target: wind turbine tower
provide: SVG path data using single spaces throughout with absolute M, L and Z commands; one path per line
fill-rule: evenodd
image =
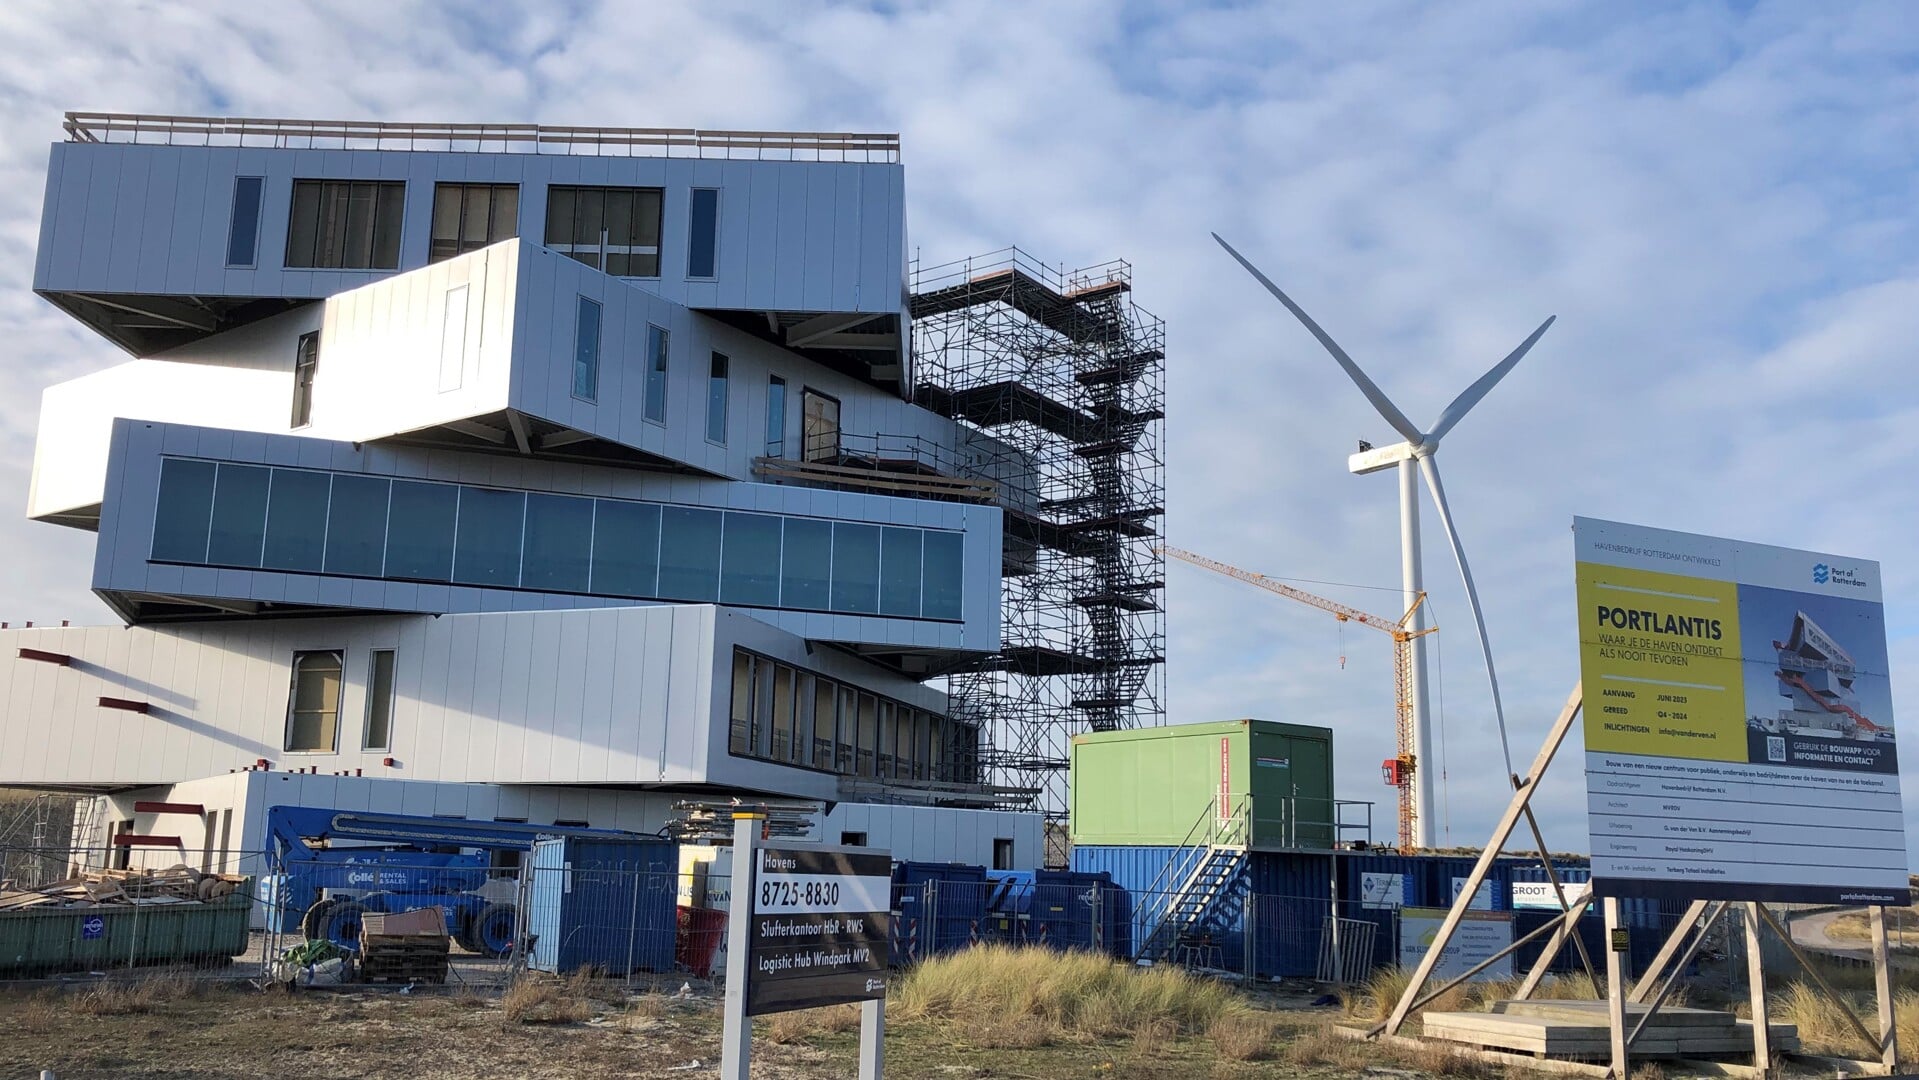
M 1212 237 L 1313 334 L 1378 412 L 1406 441 L 1377 449 L 1366 445 L 1349 459 L 1349 470 L 1360 475 L 1396 468 L 1399 478 L 1403 599 L 1408 608 L 1413 607 L 1423 589 L 1417 486 L 1424 479 L 1446 534 L 1466 592 L 1482 652 L 1508 775 L 1515 776 L 1503 716 L 1503 706 L 1477 591 L 1447 501 L 1435 457 L 1442 439 L 1526 354 L 1557 318 L 1550 315 L 1528 338 L 1451 402 L 1428 431 L 1421 432 L 1330 336 L 1307 313 L 1216 232 Z M 1414 733 L 1415 847 L 1433 846 L 1434 761 L 1427 677 L 1425 636 L 1414 637 L 1411 670 Z M 1418 606 L 1412 631 L 1425 627 L 1426 605 Z

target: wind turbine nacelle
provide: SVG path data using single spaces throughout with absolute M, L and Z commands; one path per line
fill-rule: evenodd
M 1349 456 L 1349 470 L 1355 474 L 1367 474 L 1395 467 L 1401 462 L 1415 459 L 1414 446 L 1409 441 L 1358 452 Z

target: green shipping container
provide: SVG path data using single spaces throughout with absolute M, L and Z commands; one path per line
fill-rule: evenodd
M 1332 731 L 1326 728 L 1249 719 L 1085 734 L 1073 737 L 1070 766 L 1070 832 L 1075 846 L 1177 845 L 1204 841 L 1204 833 L 1227 813 L 1242 810 L 1250 822 L 1250 846 L 1262 849 L 1331 849 L 1337 838 L 1338 808 L 1334 798 Z
M 248 921 L 254 898 L 250 879 L 225 898 L 206 903 L 33 908 L 0 913 L 0 977 L 18 977 L 66 971 L 102 970 L 152 964 L 221 962 L 246 953 L 249 944 Z

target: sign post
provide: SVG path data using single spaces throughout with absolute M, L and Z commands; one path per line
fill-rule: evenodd
M 758 846 L 761 815 L 736 815 L 721 1077 L 725 1080 L 746 1080 L 750 1061 L 751 1016 L 849 1003 L 861 1003 L 861 1032 L 858 1075 L 863 1080 L 881 1080 L 883 1011 L 889 971 L 888 935 L 891 903 L 891 861 L 888 853 L 871 849 L 811 846 L 769 848 Z

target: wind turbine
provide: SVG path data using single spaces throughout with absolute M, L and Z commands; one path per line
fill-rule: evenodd
M 1418 516 L 1417 477 L 1423 477 L 1443 525 L 1467 595 L 1485 665 L 1508 774 L 1515 777 L 1495 669 L 1474 580 L 1450 512 L 1435 457 L 1442 439 L 1526 354 L 1557 318 L 1550 315 L 1527 339 L 1459 395 L 1442 412 L 1431 429 L 1422 433 L 1318 324 L 1263 273 L 1215 232 L 1212 237 L 1304 325 L 1332 356 L 1385 421 L 1403 436 L 1406 441 L 1377 449 L 1366 447 L 1349 459 L 1349 470 L 1360 475 L 1397 466 L 1400 492 L 1403 600 L 1410 609 L 1423 588 Z M 1415 846 L 1432 847 L 1433 781 L 1430 767 L 1432 739 L 1426 684 L 1425 637 L 1413 639 L 1412 690 L 1414 717 Z M 1423 629 L 1426 619 L 1422 604 L 1410 629 Z

